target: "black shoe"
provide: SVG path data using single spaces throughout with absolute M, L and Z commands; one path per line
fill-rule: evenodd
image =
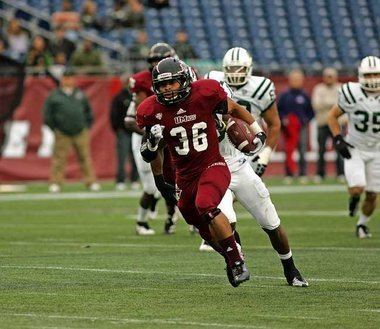
M 227 266 L 227 275 L 230 282 L 233 287 L 236 287 L 245 281 L 248 281 L 250 278 L 250 273 L 245 264 L 244 261 L 237 261 L 232 268 L 229 268 L 229 266 Z
M 227 265 L 225 269 L 226 271 L 229 282 L 233 287 L 238 287 L 240 283 L 235 282 L 234 279 L 232 271 L 232 269 Z
M 369 231 L 369 228 L 365 225 L 357 225 L 356 230 L 356 236 L 361 239 L 370 238 L 372 237 L 372 235 Z
M 298 270 L 299 269 L 294 268 L 290 273 L 285 273 L 285 276 L 287 281 L 290 286 L 299 287 L 308 287 L 308 282 L 303 278 Z
M 170 219 L 166 220 L 164 228 L 164 233 L 167 234 L 174 234 L 175 232 L 175 224 L 171 219 L 169 220 Z
M 354 217 L 356 214 L 358 210 L 359 206 L 360 197 L 350 197 L 349 202 L 349 215 L 350 217 Z

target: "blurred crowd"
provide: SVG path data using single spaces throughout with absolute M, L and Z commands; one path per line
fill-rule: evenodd
M 145 29 L 145 18 L 144 14 L 145 8 L 140 0 L 115 0 L 113 10 L 104 17 L 98 17 L 97 3 L 92 0 L 84 0 L 80 11 L 74 11 L 71 0 L 62 0 L 61 10 L 52 14 L 51 21 L 53 36 L 49 39 L 37 34 L 33 34 L 22 26 L 22 21 L 16 18 L 12 18 L 8 21 L 0 20 L 0 53 L 18 61 L 25 62 L 28 67 L 40 69 L 47 69 L 58 75 L 63 66 L 84 67 L 91 67 L 97 72 L 102 72 L 108 63 L 107 55 L 90 40 L 78 38 L 78 31 L 83 30 L 98 35 L 103 32 L 111 31 L 132 30 L 135 37 L 133 43 L 127 48 L 130 59 L 137 61 L 145 59 L 150 46 L 148 34 Z M 176 31 L 176 41 L 177 53 L 183 58 L 197 58 L 195 52 L 187 40 L 187 35 L 185 31 Z M 149 4 L 155 6 L 165 5 L 165 1 L 154 1 Z M 138 63 L 131 69 L 136 72 L 142 68 Z

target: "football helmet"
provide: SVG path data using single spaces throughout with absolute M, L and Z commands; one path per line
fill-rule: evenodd
M 151 47 L 149 52 L 148 55 L 147 60 L 150 65 L 151 71 L 155 65 L 156 64 L 161 60 L 165 58 L 172 57 L 179 59 L 173 47 L 166 43 L 156 43 Z
M 380 58 L 375 56 L 367 56 L 362 60 L 358 69 L 358 76 L 359 82 L 364 90 L 371 92 L 380 92 Z
M 253 63 L 252 58 L 246 49 L 239 47 L 235 47 L 228 50 L 225 55 L 223 59 L 223 69 L 225 77 L 225 81 L 232 86 L 240 86 L 246 84 L 247 80 L 251 76 Z
M 191 82 L 191 78 L 189 74 L 189 69 L 187 65 L 183 62 L 176 58 L 170 57 L 162 60 L 153 68 L 152 75 L 152 84 L 153 90 L 157 98 L 158 102 L 164 105 L 170 105 L 178 102 L 186 98 L 190 93 L 191 88 L 190 86 Z M 180 86 L 177 90 L 160 92 L 160 87 L 166 83 L 171 81 L 177 81 Z

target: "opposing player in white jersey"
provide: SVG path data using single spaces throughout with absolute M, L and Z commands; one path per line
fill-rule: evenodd
M 286 233 L 281 224 L 276 210 L 270 198 L 269 191 L 258 175 L 263 173 L 269 160 L 270 153 L 277 143 L 280 123 L 275 102 L 274 89 L 273 83 L 269 79 L 251 76 L 252 66 L 252 58 L 244 48 L 236 47 L 227 51 L 223 61 L 224 72 L 211 71 L 206 77 L 218 80 L 228 93 L 228 88 L 226 84 L 235 90 L 231 97 L 237 101 L 242 100 L 257 120 L 261 119 L 267 112 L 272 130 L 268 130 L 269 134 L 267 140 L 270 144 L 265 147 L 258 155 L 258 163 L 261 168 L 256 174 L 250 164 L 252 160 L 235 148 L 229 141 L 227 137 L 220 141 L 220 151 L 226 162 L 231 173 L 231 182 L 226 194 L 219 206 L 226 215 L 233 229 L 236 225 L 236 216 L 233 206 L 233 192 L 237 199 L 243 206 L 256 220 L 269 237 L 273 247 L 277 252 L 284 268 L 284 273 L 289 285 L 303 287 L 308 286 L 308 282 L 304 280 L 294 264 L 292 254 Z
M 204 77 L 214 79 L 221 82 L 227 83 L 233 93 L 233 99 L 241 105 L 245 106 L 248 111 L 261 123 L 263 118 L 267 126 L 267 134 L 268 138 L 265 147 L 258 155 L 251 157 L 250 162 L 257 175 L 262 176 L 269 162 L 271 153 L 277 144 L 280 134 L 281 126 L 278 114 L 275 96 L 275 90 L 273 82 L 269 79 L 261 76 L 252 76 L 252 59 L 249 53 L 243 48 L 239 47 L 235 47 L 227 51 L 223 59 L 223 71 L 212 71 Z
M 371 237 L 367 224 L 375 209 L 377 195 L 380 191 L 380 58 L 373 56 L 368 56 L 362 60 L 358 69 L 359 82 L 350 82 L 343 85 L 340 89 L 338 103 L 329 111 L 328 123 L 334 139 L 334 146 L 344 159 L 344 169 L 350 197 L 349 204 L 349 215 L 353 217 L 357 214 L 361 195 L 365 191 L 365 197 L 355 232 L 359 238 L 367 238 Z M 344 140 L 341 134 L 338 118 L 345 113 L 348 117 L 348 133 Z

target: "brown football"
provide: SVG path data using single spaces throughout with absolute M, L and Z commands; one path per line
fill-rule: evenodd
M 256 147 L 253 143 L 255 135 L 249 126 L 246 122 L 238 118 L 230 117 L 227 123 L 226 129 L 227 135 L 231 143 L 239 150 L 244 153 L 249 153 L 255 150 Z

